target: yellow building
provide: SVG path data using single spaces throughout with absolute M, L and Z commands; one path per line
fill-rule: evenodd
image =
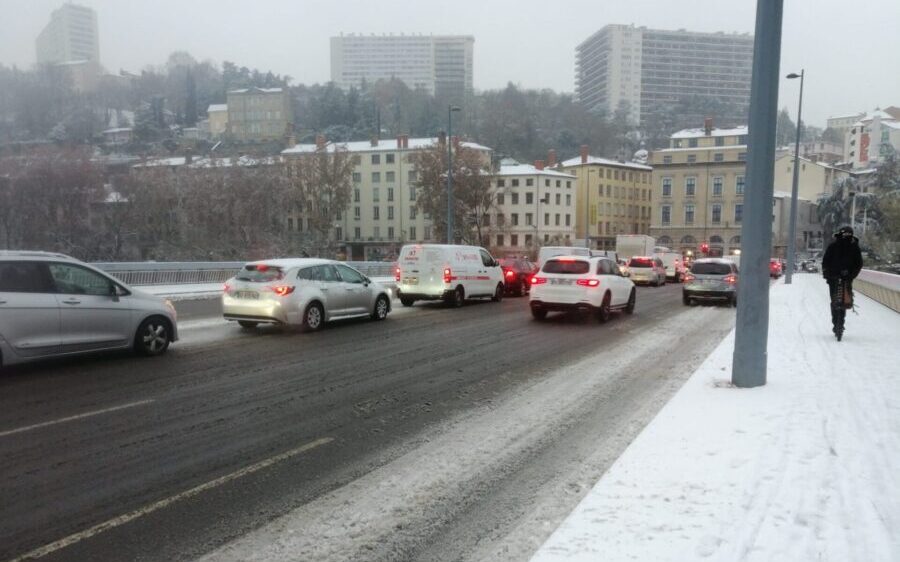
M 210 136 L 215 139 L 222 137 L 228 131 L 228 108 L 227 104 L 211 104 L 208 108 L 209 130 Z
M 697 255 L 703 243 L 709 246 L 708 255 L 713 256 L 732 254 L 739 250 L 743 211 L 747 146 L 747 128 L 715 129 L 709 119 L 704 128 L 682 130 L 671 136 L 669 148 L 654 151 L 651 157 L 653 184 L 651 236 L 656 237 L 659 245 Z
M 228 91 L 227 96 L 227 128 L 232 139 L 239 141 L 260 141 L 284 139 L 288 137 L 292 130 L 294 118 L 292 101 L 288 92 L 281 88 L 253 88 Z
M 834 183 L 850 176 L 850 172 L 824 163 L 811 160 L 800 156 L 800 171 L 798 177 L 798 195 L 800 199 L 805 199 L 814 203 L 822 196 L 832 195 Z M 776 158 L 774 166 L 774 187 L 775 191 L 791 192 L 793 183 L 793 176 L 794 156 L 792 152 Z
M 603 249 L 615 249 L 616 234 L 648 234 L 651 226 L 652 166 L 630 162 L 621 162 L 589 155 L 588 146 L 582 146 L 578 157 L 561 162 L 558 169 L 576 177 L 575 232 L 580 244 L 584 244 L 587 224 L 587 237 L 592 248 Z M 555 154 L 551 151 L 550 161 L 555 161 Z

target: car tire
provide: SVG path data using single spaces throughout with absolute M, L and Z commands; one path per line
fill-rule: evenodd
M 379 295 L 376 299 L 371 317 L 374 320 L 378 321 L 385 320 L 387 316 L 390 306 L 387 297 L 383 295 Z
M 155 316 L 146 319 L 140 324 L 136 333 L 134 343 L 134 349 L 136 353 L 145 356 L 158 356 L 164 354 L 167 350 L 170 343 L 171 333 L 172 328 L 169 320 L 159 316 Z
M 636 290 L 632 287 L 628 301 L 625 308 L 624 307 L 624 312 L 629 315 L 634 313 L 636 302 Z
M 321 304 L 314 302 L 307 306 L 303 314 L 302 324 L 301 325 L 302 331 L 311 332 L 320 330 L 324 325 L 325 320 L 324 315 L 324 310 Z
M 465 292 L 462 286 L 457 286 L 448 298 L 447 303 L 450 306 L 454 308 L 459 308 L 464 305 L 465 297 Z
M 258 322 L 239 320 L 238 323 L 240 327 L 247 330 L 256 328 L 258 326 Z
M 491 299 L 494 302 L 501 302 L 503 298 L 504 292 L 504 286 L 502 283 L 497 285 L 494 294 Z
M 599 323 L 606 323 L 610 319 L 611 315 L 610 302 L 611 298 L 608 292 L 604 297 L 604 298 L 600 307 L 596 311 L 596 316 Z
M 400 298 L 401 304 L 405 307 L 410 307 L 414 305 L 415 301 L 416 300 L 410 297 L 400 296 Z
M 547 310 L 543 309 L 536 308 L 532 308 L 531 311 L 533 318 L 538 321 L 542 321 L 546 319 L 548 313 Z
M 685 294 L 683 294 L 682 300 L 684 305 L 687 306 L 691 306 L 692 304 L 692 300 L 690 297 Z

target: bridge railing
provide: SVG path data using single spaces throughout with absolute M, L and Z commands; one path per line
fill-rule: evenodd
M 174 285 L 216 283 L 223 282 L 236 274 L 246 262 L 103 262 L 92 264 L 129 285 Z M 344 262 L 370 277 L 393 277 L 394 264 L 390 262 Z
M 900 312 L 900 275 L 879 271 L 864 269 L 853 283 L 853 288 L 863 294 L 881 303 L 897 312 Z

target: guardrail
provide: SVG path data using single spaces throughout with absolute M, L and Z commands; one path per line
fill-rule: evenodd
M 92 264 L 130 285 L 171 285 L 213 283 L 223 282 L 236 274 L 246 262 L 104 262 Z M 394 264 L 390 262 L 344 262 L 370 277 L 392 277 Z
M 853 283 L 853 288 L 857 290 L 861 293 L 881 303 L 897 312 L 900 312 L 900 275 L 884 272 L 864 269 Z

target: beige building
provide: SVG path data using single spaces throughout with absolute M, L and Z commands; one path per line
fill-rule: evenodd
M 535 254 L 541 245 L 571 245 L 575 237 L 575 175 L 545 168 L 544 161 L 537 161 L 534 165 L 520 164 L 504 165 L 496 172 L 492 181 L 495 205 L 489 221 L 490 239 L 488 245 L 499 255 L 513 255 Z
M 600 249 L 614 249 L 616 236 L 620 234 L 648 234 L 651 226 L 652 206 L 652 167 L 632 162 L 623 162 L 589 155 L 588 146 L 582 146 L 578 157 L 560 162 L 558 169 L 576 176 L 576 205 L 575 216 L 577 245 L 584 245 L 587 235 L 590 247 Z M 555 160 L 555 154 L 551 152 L 549 159 Z
M 418 176 L 412 157 L 416 150 L 428 148 L 445 141 L 438 138 L 412 138 L 402 135 L 395 139 L 340 143 L 330 143 L 320 136 L 315 144 L 298 144 L 281 152 L 290 166 L 290 160 L 323 151 L 334 152 L 339 149 L 348 151 L 354 159 L 354 169 L 352 173 L 353 191 L 349 208 L 335 223 L 335 238 L 345 246 L 348 258 L 355 260 L 379 260 L 398 254 L 401 246 L 408 242 L 443 242 L 434 239 L 431 219 L 417 209 L 417 190 L 414 184 Z M 490 161 L 492 149 L 472 142 L 459 142 L 461 147 L 483 153 L 486 163 Z M 306 229 L 303 215 L 295 214 L 290 217 L 289 225 L 298 231 Z
M 823 244 L 828 237 L 824 236 L 821 223 L 818 218 L 816 202 L 798 196 L 798 206 L 795 247 L 797 252 L 804 253 L 811 250 L 818 250 L 823 249 Z M 791 205 L 791 192 L 779 190 L 776 183 L 776 188 L 773 194 L 772 225 L 772 256 L 786 257 L 789 238 L 789 225 Z
M 227 128 L 229 137 L 238 141 L 263 141 L 285 139 L 292 131 L 294 119 L 292 101 L 288 92 L 281 88 L 252 88 L 234 90 L 227 92 Z
M 216 139 L 220 138 L 226 134 L 228 130 L 228 108 L 227 104 L 212 104 L 208 106 L 208 124 L 209 134 L 211 138 Z
M 833 191 L 834 182 L 844 179 L 850 175 L 848 171 L 827 164 L 823 162 L 818 162 L 800 156 L 800 172 L 798 176 L 798 197 L 814 203 L 822 196 L 830 195 Z M 793 152 L 776 157 L 774 167 L 774 191 L 792 192 L 794 157 Z
M 669 148 L 652 152 L 651 161 L 653 167 L 652 212 L 650 235 L 656 237 L 658 244 L 696 256 L 703 243 L 709 244 L 709 255 L 715 256 L 733 253 L 740 248 L 740 232 L 742 224 L 745 182 L 745 168 L 747 149 L 747 128 L 715 129 L 708 120 L 704 128 L 682 130 L 671 136 Z

